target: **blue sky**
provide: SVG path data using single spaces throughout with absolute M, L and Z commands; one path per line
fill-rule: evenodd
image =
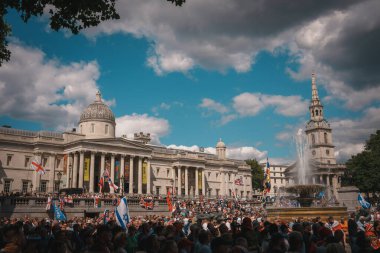
M 332 25 L 343 21 L 355 24 L 358 32 L 366 31 L 366 23 L 355 12 L 379 8 L 375 1 L 363 1 L 357 4 L 334 1 L 326 6 L 322 5 L 310 16 L 300 15 L 278 24 L 272 24 L 269 19 L 259 18 L 262 26 L 248 26 L 256 21 L 251 16 L 231 12 L 231 23 L 225 23 L 219 19 L 228 10 L 235 8 L 272 13 L 274 8 L 269 0 L 267 6 L 254 5 L 228 7 L 228 1 L 221 1 L 218 10 L 210 9 L 214 1 L 195 1 L 179 8 L 162 1 L 146 3 L 132 1 L 119 1 L 117 8 L 121 16 L 121 20 L 106 22 L 98 27 L 89 29 L 76 36 L 71 35 L 68 31 L 54 32 L 49 29 L 47 17 L 33 19 L 25 25 L 13 11 L 7 16 L 7 20 L 12 26 L 12 35 L 9 39 L 12 52 L 11 61 L 0 68 L 0 99 L 5 102 L 0 111 L 0 124 L 22 129 L 63 131 L 75 126 L 81 112 L 95 97 L 95 93 L 98 88 L 117 118 L 117 134 L 130 134 L 137 131 L 152 132 L 155 143 L 196 150 L 199 146 L 206 147 L 211 152 L 220 136 L 230 149 L 230 157 L 242 159 L 255 157 L 260 160 L 268 156 L 279 162 L 294 159 L 295 153 L 292 135 L 309 120 L 308 105 L 311 94 L 310 76 L 312 71 L 316 71 L 319 94 L 325 106 L 325 116 L 332 124 L 338 159 L 343 160 L 362 149 L 362 144 L 380 123 L 379 95 L 379 72 L 373 74 L 371 84 L 359 74 L 369 76 L 360 57 L 363 52 L 359 46 L 356 54 L 347 59 L 336 51 L 333 45 L 340 43 L 340 48 L 350 48 L 348 27 L 338 26 L 338 39 L 328 35 L 337 35 L 337 30 L 328 30 Z M 371 34 L 378 35 L 380 23 L 377 19 Z M 296 11 L 300 13 L 311 8 L 301 4 Z M 350 82 L 349 69 L 355 74 L 355 84 Z M 344 65 L 345 60 L 355 62 L 349 66 Z

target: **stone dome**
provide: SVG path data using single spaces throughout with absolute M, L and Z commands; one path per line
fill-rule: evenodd
M 226 148 L 226 146 L 224 142 L 223 142 L 221 138 L 220 137 L 218 144 L 217 142 L 216 148 Z
M 93 121 L 97 121 L 108 122 L 114 125 L 115 125 L 115 117 L 113 113 L 109 107 L 105 104 L 102 102 L 101 95 L 100 91 L 98 91 L 96 95 L 96 100 L 87 107 L 81 114 L 79 124 L 83 122 Z

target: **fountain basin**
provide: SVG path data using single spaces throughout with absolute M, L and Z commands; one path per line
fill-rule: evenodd
M 267 213 L 268 219 L 272 221 L 276 219 L 280 219 L 282 221 L 287 221 L 287 222 L 295 220 L 297 218 L 301 218 L 304 220 L 310 220 L 317 217 L 321 217 L 322 221 L 326 221 L 328 217 L 333 216 L 337 221 L 342 217 L 347 218 L 348 213 L 347 211 L 347 207 L 343 207 L 339 206 L 340 207 L 312 207 L 290 208 L 267 207 Z
M 324 190 L 325 190 L 325 186 L 317 184 L 312 184 L 308 185 L 298 185 L 288 186 L 284 188 L 286 192 L 298 195 L 294 198 L 299 202 L 301 207 L 310 207 L 315 199 L 314 195 Z

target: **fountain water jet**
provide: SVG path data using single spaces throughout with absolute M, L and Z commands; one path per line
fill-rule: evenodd
M 307 184 L 308 178 L 305 176 L 310 174 L 309 158 L 308 145 L 306 137 L 303 131 L 303 129 L 299 129 L 295 137 L 296 146 L 299 164 L 298 169 L 298 184 L 302 185 Z

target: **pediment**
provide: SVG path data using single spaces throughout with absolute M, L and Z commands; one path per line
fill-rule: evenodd
M 139 142 L 126 139 L 122 138 L 102 138 L 100 139 L 85 139 L 81 140 L 81 144 L 95 145 L 97 146 L 102 145 L 100 146 L 115 147 L 129 149 L 145 151 L 147 151 L 151 152 L 152 150 L 153 149 L 144 144 Z

